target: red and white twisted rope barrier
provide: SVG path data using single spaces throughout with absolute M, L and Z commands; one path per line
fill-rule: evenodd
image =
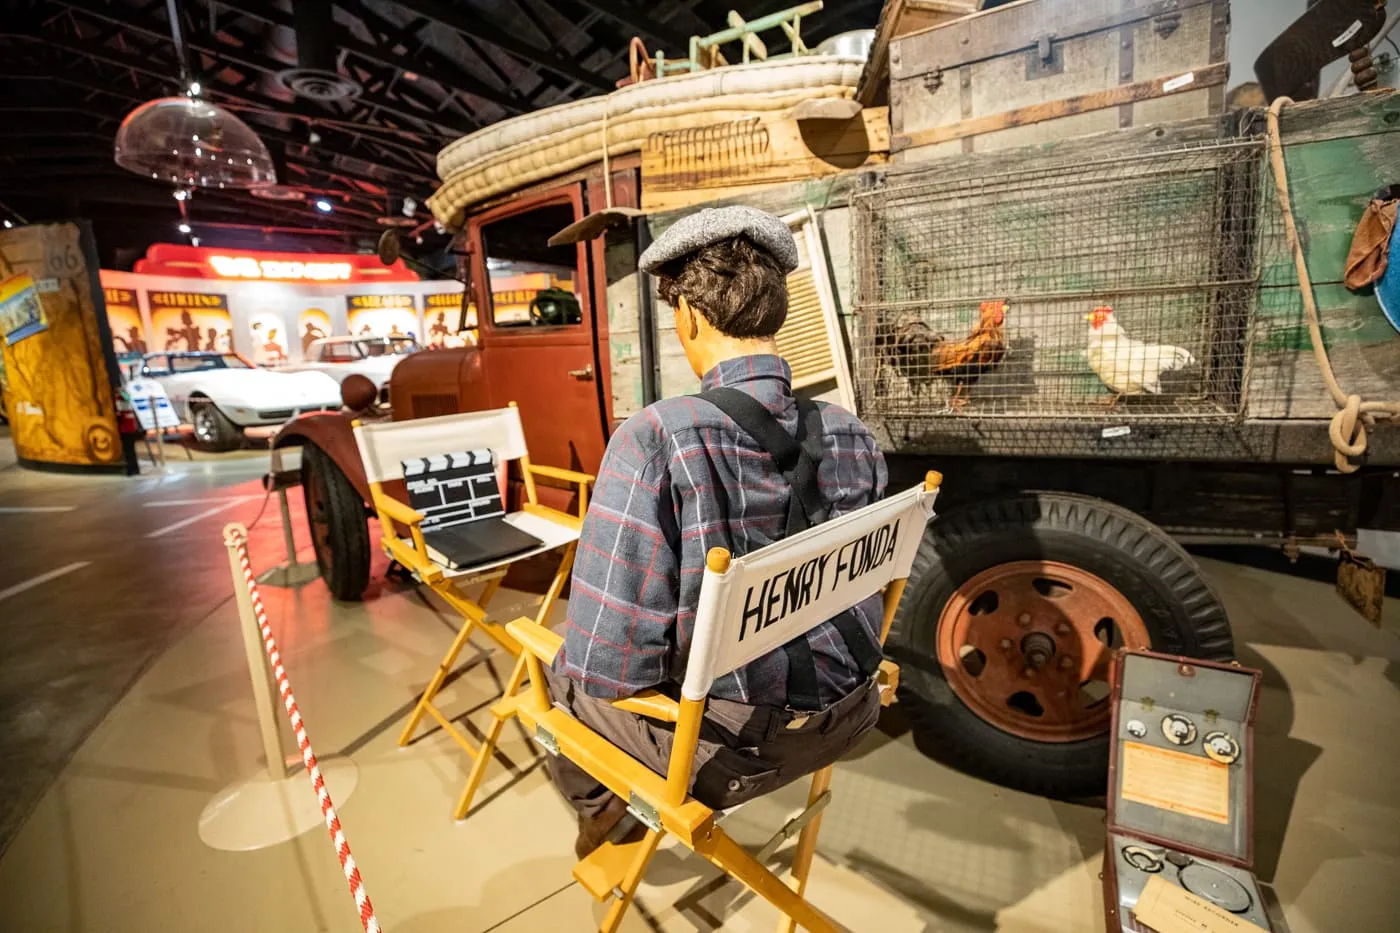
M 270 663 L 305 766 L 319 800 L 324 818 L 366 933 L 381 933 L 372 905 L 335 810 L 313 751 L 280 657 L 280 653 L 257 588 L 247 548 L 247 539 L 241 527 L 225 529 L 225 543 L 235 549 L 267 656 Z

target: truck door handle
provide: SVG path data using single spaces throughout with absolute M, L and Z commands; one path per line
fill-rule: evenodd
M 582 380 L 591 381 L 594 377 L 594 369 L 591 363 L 582 369 L 570 370 L 566 373 L 571 377 Z

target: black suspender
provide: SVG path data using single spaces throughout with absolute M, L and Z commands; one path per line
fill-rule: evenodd
M 785 536 L 790 536 L 827 520 L 830 510 L 820 494 L 817 473 L 823 454 L 823 431 L 820 410 L 810 399 L 797 398 L 798 423 L 796 437 L 789 435 L 766 407 L 752 396 L 733 388 L 721 387 L 696 396 L 713 404 L 733 420 L 772 457 L 791 489 Z M 788 703 L 793 709 L 816 710 L 821 708 L 819 685 L 814 658 L 808 640 L 804 637 L 789 641 L 783 648 L 789 662 Z M 881 650 L 851 611 L 846 610 L 831 620 L 863 676 L 872 676 L 881 662 Z

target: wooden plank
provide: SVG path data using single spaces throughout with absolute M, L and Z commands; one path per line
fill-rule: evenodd
M 647 212 L 667 211 L 720 198 L 735 197 L 753 189 L 830 175 L 867 165 L 883 163 L 888 147 L 888 108 L 867 108 L 850 120 L 752 119 L 653 135 L 642 155 L 643 207 Z
M 1034 47 L 1041 36 L 1052 36 L 1058 42 L 1167 14 L 1183 13 L 1197 6 L 1211 6 L 1212 0 L 1080 0 L 1074 4 L 1041 0 L 1021 0 L 1019 2 L 988 10 L 904 36 L 893 42 L 889 53 L 891 80 L 902 80 L 935 70 L 951 68 Z
M 1175 78 L 1159 78 L 1106 89 L 1061 100 L 1047 102 L 944 126 L 904 133 L 891 139 L 891 152 L 898 152 L 913 146 L 926 145 L 1061 118 L 1066 116 L 1139 102 L 1223 83 L 1228 75 L 1228 63 L 1221 63 L 1194 71 L 1191 84 L 1166 89 Z

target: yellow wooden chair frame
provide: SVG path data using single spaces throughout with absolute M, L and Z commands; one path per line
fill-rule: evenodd
M 454 810 L 454 819 L 465 818 L 509 716 L 509 706 L 491 708 L 492 720 L 478 747 L 432 701 L 455 669 L 459 656 L 474 632 L 481 632 L 517 661 L 502 693 L 507 698 L 519 691 L 525 668 L 518 662 L 522 648 L 501 623 L 488 618 L 487 607 L 513 562 L 558 548 L 561 560 L 533 621 L 543 626 L 570 574 L 593 475 L 572 470 L 532 464 L 525 447 L 516 402 L 505 409 L 391 423 L 399 433 L 425 428 L 427 448 L 412 449 L 412 444 L 397 443 L 389 457 L 429 456 L 467 447 L 491 447 L 500 463 L 518 459 L 526 498 L 520 511 L 571 531 L 568 542 L 534 550 L 505 561 L 492 562 L 482 569 L 449 570 L 432 559 L 420 528 L 424 515 L 385 492 L 383 482 L 398 464 L 382 456 L 372 465 L 369 451 L 377 425 L 354 424 L 357 442 L 366 465 L 373 506 L 380 521 L 382 550 L 433 591 L 460 615 L 464 622 L 409 717 L 398 740 L 400 747 L 410 744 L 425 715 L 431 717 L 474 761 Z M 562 481 L 578 487 L 578 512 L 576 516 L 539 503 L 535 481 L 537 476 Z M 476 442 L 472 429 L 491 417 L 504 423 L 504 436 L 488 428 L 486 441 Z M 443 449 L 443 430 L 461 424 L 449 447 Z M 481 593 L 473 599 L 466 588 L 484 583 Z M 395 525 L 408 528 L 409 539 L 400 538 Z
M 883 588 L 882 643 L 887 636 L 906 583 L 909 568 L 942 478 L 931 471 L 922 486 L 735 560 L 723 547 L 708 552 L 686 682 L 679 701 L 652 690 L 612 703 L 616 708 L 675 725 L 673 748 L 666 775 L 658 775 L 550 701 L 542 666 L 552 664 L 563 638 L 534 621 L 520 618 L 505 625 L 509 635 L 525 649 L 511 682 L 524 670 L 529 673 L 529 689 L 517 695 L 509 692 L 497 707 L 498 714 L 516 714 L 550 753 L 563 755 L 629 803 L 631 812 L 648 826 L 642 842 L 619 846 L 608 842 L 575 866 L 574 877 L 600 901 L 614 899 L 600 927 L 601 933 L 616 932 L 662 836 L 667 833 L 778 908 L 782 915 L 779 930 L 790 933 L 799 927 L 819 933 L 834 933 L 842 928 L 803 897 L 816 848 L 822 810 L 830 798 L 831 765 L 812 776 L 806 810 L 788 823 L 756 857 L 735 843 L 716 822 L 716 812 L 688 794 L 707 693 L 714 678 L 759 656 Z M 908 515 L 910 510 L 898 511 L 900 499 L 916 503 L 923 520 L 917 528 L 905 528 L 900 554 L 887 576 L 812 606 L 805 624 L 783 625 L 776 641 L 758 642 L 747 658 L 730 656 L 718 671 L 714 668 L 715 650 L 706 646 L 703 620 L 723 612 L 720 584 L 736 563 L 751 560 L 779 548 L 842 540 L 840 524 L 885 507 L 881 515 Z M 781 842 L 800 830 L 789 884 L 761 863 Z M 888 661 L 881 670 L 882 702 L 886 703 L 897 672 Z M 722 638 L 722 622 L 714 625 Z

